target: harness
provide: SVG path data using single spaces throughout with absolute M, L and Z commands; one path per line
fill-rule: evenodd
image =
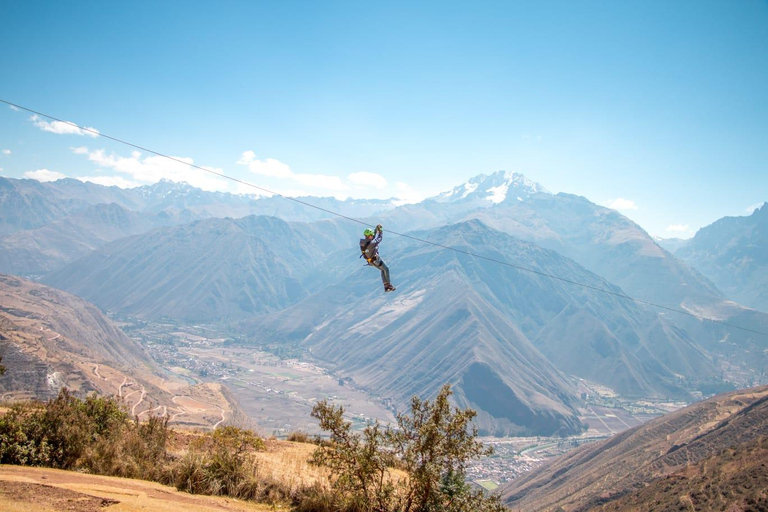
M 362 254 L 361 254 L 360 258 L 364 258 L 368 263 L 368 265 L 375 266 L 373 263 L 376 259 L 376 255 L 370 258 L 367 257 L 366 252 L 367 248 L 370 243 L 370 241 L 366 241 L 366 245 L 361 247 Z

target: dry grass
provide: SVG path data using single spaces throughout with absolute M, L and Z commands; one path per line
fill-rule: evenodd
M 311 465 L 308 461 L 317 446 L 313 444 L 309 444 L 275 440 L 268 440 L 266 450 L 255 454 L 258 464 L 257 475 L 265 479 L 278 482 L 284 485 L 293 492 L 317 484 L 325 487 L 329 482 L 330 474 L 326 469 Z

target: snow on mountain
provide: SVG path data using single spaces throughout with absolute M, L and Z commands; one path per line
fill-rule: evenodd
M 481 174 L 472 178 L 465 183 L 431 198 L 431 200 L 441 203 L 455 202 L 462 200 L 485 200 L 492 204 L 498 204 L 508 200 L 522 201 L 537 193 L 550 193 L 543 186 L 528 179 L 523 174 L 505 171 L 499 171 L 490 175 Z

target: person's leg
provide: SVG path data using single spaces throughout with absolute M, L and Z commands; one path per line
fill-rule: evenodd
M 385 285 L 389 283 L 390 283 L 390 274 L 389 269 L 385 263 L 384 264 L 383 260 L 379 259 L 378 261 L 379 265 L 378 266 L 381 272 L 382 280 Z

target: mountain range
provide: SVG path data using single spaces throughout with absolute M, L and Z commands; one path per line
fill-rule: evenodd
M 567 433 L 579 431 L 573 375 L 601 384 L 628 396 L 689 398 L 689 392 L 722 376 L 726 362 L 759 374 L 765 366 L 768 341 L 747 332 L 734 332 L 729 326 L 646 306 L 650 302 L 762 331 L 768 328 L 768 315 L 729 300 L 716 284 L 661 247 L 637 225 L 619 213 L 570 194 L 552 194 L 519 174 L 502 172 L 482 176 L 418 204 L 395 207 L 395 201 L 307 200 L 324 208 L 386 226 L 382 254 L 392 269 L 397 294 L 383 296 L 377 270 L 363 267 L 356 248 L 362 226 L 281 197 L 258 198 L 208 192 L 169 182 L 127 190 L 63 180 L 47 184 L 3 178 L 0 212 L 0 268 L 41 276 L 44 283 L 84 297 L 106 310 L 148 319 L 201 323 L 242 321 L 243 329 L 265 339 L 298 345 L 360 386 L 401 408 L 413 394 L 429 395 L 446 381 L 455 384 L 457 402 L 477 408 L 483 429 L 493 433 Z

